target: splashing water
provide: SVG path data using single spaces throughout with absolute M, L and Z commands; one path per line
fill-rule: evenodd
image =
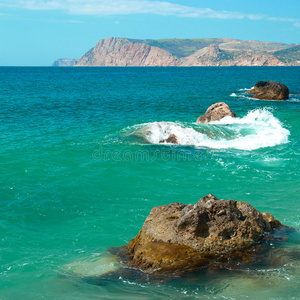
M 179 145 L 189 145 L 197 147 L 205 147 L 219 149 L 228 149 L 253 150 L 265 147 L 270 147 L 282 144 L 287 143 L 290 132 L 282 126 L 281 122 L 275 117 L 269 109 L 256 109 L 251 111 L 244 118 L 238 118 L 226 117 L 219 121 L 212 122 L 209 124 L 192 124 L 186 125 L 182 123 L 166 122 L 158 122 L 142 124 L 137 126 L 132 134 L 143 138 L 150 143 L 155 144 L 163 143 L 167 144 L 165 140 L 172 134 L 176 135 Z

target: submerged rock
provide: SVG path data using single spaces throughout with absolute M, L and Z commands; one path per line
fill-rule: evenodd
M 255 84 L 253 88 L 249 91 L 246 93 L 251 94 L 253 94 L 253 97 L 258 99 L 273 100 L 285 100 L 289 98 L 289 90 L 287 86 L 279 82 L 271 81 L 259 81 L 259 82 Z
M 67 264 L 63 267 L 63 271 L 68 274 L 73 275 L 84 278 L 86 277 L 101 276 L 108 274 L 115 271 L 119 269 L 120 265 L 119 259 L 116 255 L 106 254 L 102 254 L 102 255 L 92 258 L 80 261 L 78 261 Z
M 214 121 L 218 121 L 227 116 L 236 117 L 237 117 L 235 113 L 233 113 L 229 106 L 225 103 L 223 102 L 219 102 L 210 106 L 207 110 L 205 114 L 205 115 L 198 117 L 197 121 L 195 122 L 200 123 L 208 123 Z
M 210 194 L 198 201 L 195 205 L 191 204 L 174 203 L 153 208 L 145 221 L 141 231 L 127 246 L 130 258 L 128 266 L 151 272 L 183 272 L 196 270 L 202 266 L 217 264 L 221 266 L 237 260 L 246 263 L 255 260 L 256 251 L 264 237 L 274 229 L 284 226 L 269 213 L 262 214 L 248 203 L 231 200 L 220 200 Z

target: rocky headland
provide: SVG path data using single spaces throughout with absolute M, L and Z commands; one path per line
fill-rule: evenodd
M 230 39 L 176 39 L 154 40 L 138 40 L 114 37 L 99 40 L 95 47 L 86 52 L 79 60 L 59 59 L 52 64 L 55 66 L 281 66 L 300 65 L 300 45 L 290 44 L 261 42 L 255 41 L 245 41 Z
M 70 67 L 75 65 L 77 61 L 78 60 L 73 59 L 61 58 L 62 59 L 58 59 L 53 62 L 52 66 L 57 67 Z
M 89 51 L 81 58 L 76 62 L 75 66 L 158 66 L 179 66 L 180 63 L 179 59 L 172 55 L 167 51 L 156 47 L 141 43 L 134 43 L 130 42 L 126 39 L 120 38 L 107 38 L 107 39 L 99 41 L 94 48 Z

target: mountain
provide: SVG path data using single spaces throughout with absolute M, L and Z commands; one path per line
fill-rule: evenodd
M 95 47 L 90 50 L 81 58 L 77 62 L 74 66 L 180 66 L 180 60 L 169 52 L 160 48 L 142 43 L 135 43 L 123 38 L 107 38 L 98 42 Z
M 288 65 L 294 65 L 296 61 L 299 66 L 300 64 L 300 45 L 296 45 L 296 46 L 289 48 L 277 51 L 274 54 L 274 56 L 283 62 Z
M 232 39 L 219 38 L 203 39 L 181 39 L 141 40 L 112 37 L 98 41 L 95 47 L 91 49 L 79 59 L 70 61 L 70 66 L 284 66 L 289 65 L 300 66 L 300 45 L 292 44 L 275 43 L 254 41 L 244 41 Z M 60 59 L 52 64 L 63 66 L 67 65 L 69 60 Z

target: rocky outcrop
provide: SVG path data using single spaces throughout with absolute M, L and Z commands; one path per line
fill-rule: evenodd
M 285 64 L 272 55 L 262 55 L 256 54 L 254 55 L 250 53 L 246 55 L 242 55 L 235 58 L 234 63 L 235 66 L 284 66 Z
M 53 62 L 52 66 L 59 67 L 70 67 L 75 65 L 77 61 L 78 60 L 73 59 L 69 59 L 63 58 L 62 59 L 58 59 Z
M 215 121 L 218 121 L 227 116 L 236 117 L 238 117 L 236 115 L 230 108 L 226 103 L 222 102 L 218 102 L 210 106 L 207 110 L 205 114 L 199 117 L 198 118 L 196 122 L 199 123 L 207 123 Z
M 170 134 L 170 135 L 167 139 L 159 141 L 161 142 L 159 143 L 165 143 L 165 142 L 167 143 L 178 144 L 178 140 L 176 136 L 174 134 Z
M 246 262 L 252 262 L 258 254 L 258 246 L 274 229 L 283 225 L 270 214 L 262 214 L 248 203 L 231 200 L 220 200 L 210 194 L 197 201 L 196 205 L 190 204 L 174 203 L 153 208 L 144 223 L 142 229 L 136 237 L 130 241 L 127 247 L 130 257 L 129 266 L 151 272 L 182 272 L 195 270 L 206 265 L 218 264 L 220 266 L 239 261 Z
M 279 82 L 271 81 L 259 81 L 259 82 L 255 84 L 253 88 L 251 90 L 246 93 L 251 94 L 252 94 L 254 98 L 260 99 L 271 100 L 285 100 L 289 98 L 289 90 L 287 86 Z
M 272 55 L 263 55 L 251 50 L 249 51 L 224 51 L 220 49 L 217 45 L 211 44 L 210 46 L 199 50 L 187 57 L 181 59 L 182 66 L 282 66 L 285 64 L 280 61 Z
M 197 51 L 191 55 L 185 58 L 181 58 L 182 66 L 218 66 L 223 65 L 224 61 L 221 61 L 226 59 L 226 57 L 216 44 L 212 44 L 209 46 L 204 48 Z
M 81 58 L 77 62 L 74 66 L 179 66 L 180 62 L 178 58 L 173 56 L 167 51 L 156 47 L 141 43 L 135 43 L 123 38 L 107 38 L 98 42 L 96 46 L 89 51 Z

